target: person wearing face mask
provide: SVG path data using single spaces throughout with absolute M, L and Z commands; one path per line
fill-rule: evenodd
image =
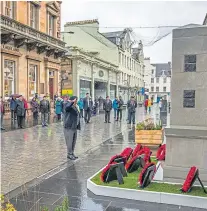
M 67 158 L 71 160 L 75 160 L 78 158 L 74 153 L 76 144 L 77 136 L 77 130 L 79 130 L 81 129 L 80 120 L 80 110 L 77 104 L 77 98 L 76 96 L 72 96 L 65 107 L 65 111 L 64 126 L 64 133 L 67 149 Z

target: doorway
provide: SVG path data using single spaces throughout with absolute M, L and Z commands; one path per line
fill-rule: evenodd
M 53 99 L 54 95 L 54 78 L 49 78 L 49 87 L 50 99 Z

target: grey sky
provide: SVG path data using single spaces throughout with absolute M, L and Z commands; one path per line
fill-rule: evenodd
M 184 25 L 192 23 L 202 24 L 206 13 L 207 13 L 207 2 L 193 2 L 187 1 L 183 2 L 163 1 L 156 2 L 144 1 L 97 1 L 63 0 L 62 7 L 62 27 L 66 22 L 98 18 L 100 25 L 100 32 L 104 32 L 120 30 L 124 27 L 132 27 L 139 38 L 144 39 L 144 43 L 150 41 L 159 33 L 164 34 L 172 30 L 168 28 L 159 30 L 160 29 L 143 29 L 133 28 L 134 27 L 145 26 L 176 25 Z M 144 47 L 144 51 L 145 57 L 151 57 L 151 61 L 154 63 L 171 61 L 171 50 L 172 36 L 170 35 L 150 47 Z

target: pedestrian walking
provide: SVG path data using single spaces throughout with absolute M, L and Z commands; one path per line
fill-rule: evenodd
M 149 115 L 151 113 L 151 109 L 152 103 L 151 99 L 148 99 L 148 107 Z
M 33 119 L 34 125 L 38 124 L 38 116 L 39 108 L 39 104 L 36 99 L 35 97 L 34 97 L 31 102 L 31 110 L 33 114 Z
M 1 130 L 5 130 L 5 128 L 3 126 L 3 120 L 5 113 L 5 108 L 4 104 L 3 99 L 4 98 L 0 97 L 0 116 Z
M 105 123 L 111 123 L 110 120 L 110 113 L 112 109 L 112 102 L 109 97 L 110 96 L 107 96 L 105 102 L 104 100 L 103 108 L 105 112 Z
M 62 106 L 62 99 L 59 97 L 58 97 L 55 103 L 55 111 L 58 121 L 61 120 Z
M 12 121 L 17 119 L 15 110 L 16 108 L 16 99 L 13 95 L 10 100 L 9 99 L 10 105 L 11 119 Z
M 66 105 L 65 110 L 65 114 L 64 129 L 64 133 L 67 149 L 67 158 L 71 160 L 74 160 L 78 158 L 74 153 L 75 149 L 76 142 L 77 138 L 77 130 L 79 130 L 81 129 L 80 120 L 80 112 L 79 108 L 77 104 L 77 98 L 76 96 L 72 96 L 69 101 Z
M 121 96 L 120 96 L 118 100 L 118 104 L 117 115 L 117 121 L 121 120 L 119 121 L 121 121 L 122 119 L 122 115 L 123 105 L 124 103 Z
M 25 104 L 23 100 L 23 96 L 21 95 L 20 95 L 18 100 L 16 102 L 16 110 L 15 108 L 16 112 L 18 125 L 18 129 L 19 128 L 23 129 L 24 128 L 23 123 L 24 125 L 24 119 L 26 110 L 25 108 Z
M 148 107 L 148 99 L 149 98 L 145 99 L 144 105 L 145 109 L 146 114 L 147 113 Z
M 80 99 L 77 104 L 78 104 L 80 111 L 80 117 L 83 118 L 83 99 L 81 97 Z
M 134 125 L 135 123 L 135 115 L 137 106 L 137 102 L 136 102 L 134 97 L 132 96 L 130 100 L 128 101 L 127 106 L 129 114 L 129 122 L 127 123 L 131 124 L 131 121 Z
M 47 126 L 48 126 L 48 115 L 50 112 L 50 104 L 45 95 L 43 98 L 44 99 L 40 101 L 40 107 L 41 117 L 42 127 Z
M 89 93 L 86 93 L 86 96 L 83 101 L 84 116 L 84 118 L 86 123 L 89 123 L 90 122 L 92 107 L 93 109 L 93 102 L 89 95 Z
M 118 98 L 116 97 L 113 101 L 112 107 L 114 111 L 114 118 L 116 121 L 117 117 L 118 103 Z

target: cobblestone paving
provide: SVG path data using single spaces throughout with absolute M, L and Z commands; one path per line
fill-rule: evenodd
M 65 197 L 68 198 L 70 208 L 68 209 L 71 211 L 204 211 L 204 209 L 198 209 L 173 205 L 152 203 L 141 201 L 137 201 L 98 196 L 87 190 L 87 179 L 96 173 L 100 169 L 105 166 L 111 156 L 117 154 L 127 146 L 134 147 L 134 130 L 128 132 L 124 131 L 110 140 L 101 145 L 98 149 L 68 167 L 54 175 L 46 179 L 41 183 L 20 194 L 11 200 L 17 210 L 18 211 L 40 211 L 40 207 L 48 206 L 49 211 L 53 211 L 62 202 Z

